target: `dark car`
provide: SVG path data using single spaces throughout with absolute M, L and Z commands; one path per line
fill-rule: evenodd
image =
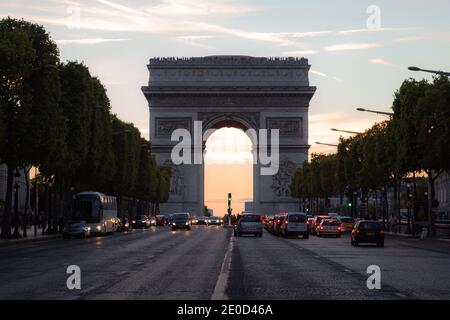
M 282 231 L 282 227 L 285 220 L 285 216 L 279 216 L 274 220 L 273 227 L 273 233 L 276 235 L 281 235 Z
M 119 228 L 116 230 L 120 232 L 129 231 L 131 228 L 130 222 L 127 217 L 122 217 L 120 221 Z
M 135 228 L 149 228 L 151 223 L 150 224 L 150 220 L 147 216 L 143 215 L 137 215 L 132 221 L 132 227 Z
M 158 226 L 165 226 L 167 223 L 167 219 L 165 215 L 156 215 L 155 218 L 155 225 Z
M 223 221 L 222 220 L 221 218 L 214 216 L 207 218 L 207 224 L 208 226 L 212 225 L 216 225 L 221 226 Z
M 197 222 L 196 224 L 199 225 L 207 225 L 206 218 L 207 217 L 202 216 L 200 217 L 198 217 Z
M 172 218 L 172 227 L 171 225 L 172 231 L 177 231 L 175 230 L 182 229 L 191 230 L 191 223 L 190 214 L 188 213 L 176 213 L 178 214 L 174 214 Z
M 85 221 L 71 221 L 64 227 L 63 232 L 63 238 L 77 237 L 86 238 L 84 237 L 89 237 L 91 234 L 91 229 L 87 224 Z
M 357 246 L 361 243 L 376 243 L 380 247 L 384 247 L 384 230 L 380 222 L 376 221 L 368 220 L 361 220 L 356 223 L 354 228 L 351 233 L 351 246 Z

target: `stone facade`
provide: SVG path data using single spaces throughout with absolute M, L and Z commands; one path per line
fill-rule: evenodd
M 170 140 L 171 132 L 179 127 L 193 131 L 194 121 L 202 121 L 203 131 L 225 127 L 235 127 L 243 130 L 252 129 L 280 129 L 280 169 L 275 176 L 260 176 L 260 163 L 254 165 L 254 211 L 265 214 L 298 209 L 298 202 L 289 195 L 290 178 L 295 170 L 306 160 L 309 148 L 308 141 L 308 117 L 309 103 L 316 89 L 309 85 L 308 73 L 310 66 L 306 59 L 290 58 L 273 58 L 238 56 L 212 56 L 189 58 L 159 58 L 151 59 L 148 67 L 150 74 L 148 86 L 142 88 L 150 109 L 150 135 L 152 150 L 159 164 L 170 164 L 171 149 L 177 143 Z M 169 202 L 161 206 L 162 213 L 187 211 L 197 215 L 203 213 L 204 199 L 204 170 L 202 164 L 184 164 L 172 167 L 173 177 Z

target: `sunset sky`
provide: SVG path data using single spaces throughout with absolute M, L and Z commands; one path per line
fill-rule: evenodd
M 146 67 L 149 59 L 156 56 L 206 56 L 220 54 L 252 55 L 252 56 L 302 56 L 308 58 L 311 66 L 310 80 L 318 89 L 310 105 L 310 152 L 333 152 L 333 148 L 322 147 L 313 144 L 315 142 L 336 143 L 340 133 L 329 131 L 332 128 L 360 131 L 383 119 L 383 117 L 354 111 L 357 106 L 389 111 L 394 92 L 407 77 L 430 77 L 424 74 L 411 73 L 407 68 L 410 65 L 450 71 L 450 12 L 449 0 L 272 1 L 266 0 L 239 1 L 230 0 L 24 0 L 0 1 L 0 15 L 22 18 L 43 24 L 60 47 L 61 59 L 83 61 L 107 87 L 113 110 L 122 119 L 134 123 L 148 139 L 148 107 L 140 88 L 148 82 L 148 71 Z M 233 163 L 226 166 L 211 163 L 206 169 L 207 204 L 222 214 L 227 191 L 232 191 L 237 202 L 251 199 L 251 165 Z M 215 144 L 209 140 L 207 158 L 217 161 L 224 157 L 230 157 L 229 149 L 238 150 L 235 159 L 247 154 L 245 136 L 234 131 L 222 131 L 222 136 L 215 139 Z M 380 29 L 367 29 L 368 6 L 375 5 L 380 9 Z M 241 205 L 235 207 L 235 212 L 242 209 Z M 223 132 L 234 138 L 225 138 Z M 225 154 L 220 146 L 229 151 Z

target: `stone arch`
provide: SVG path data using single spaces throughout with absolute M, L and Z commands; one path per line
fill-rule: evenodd
M 244 130 L 279 129 L 280 135 L 280 159 L 283 170 L 275 176 L 264 176 L 259 174 L 260 164 L 255 164 L 253 178 L 254 194 L 254 208 L 257 213 L 268 214 L 288 210 L 298 210 L 298 202 L 289 196 L 286 185 L 293 170 L 302 165 L 308 156 L 308 119 L 309 103 L 317 88 L 309 86 L 308 74 L 310 67 L 307 60 L 302 58 L 274 58 L 239 56 L 211 56 L 187 58 L 151 58 L 148 67 L 150 74 L 149 84 L 141 89 L 147 99 L 150 112 L 150 137 L 152 150 L 159 164 L 170 162 L 170 154 L 175 143 L 170 140 L 172 131 L 182 128 L 188 130 L 192 133 L 197 129 L 195 121 L 202 121 L 201 135 L 207 130 L 229 126 Z M 196 214 L 202 214 L 204 203 L 204 164 L 182 164 L 177 169 L 176 184 L 169 198 L 169 202 L 161 206 L 162 213 L 186 211 Z M 203 153 L 204 143 L 194 148 Z

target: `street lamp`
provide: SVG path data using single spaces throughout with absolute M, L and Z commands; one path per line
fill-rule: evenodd
M 416 72 L 419 71 L 423 72 L 432 73 L 438 75 L 450 77 L 450 72 L 447 72 L 435 70 L 422 69 L 418 67 L 413 66 L 409 66 L 411 67 L 408 67 L 408 70 Z
M 131 130 L 127 130 L 129 129 L 126 130 L 113 132 L 112 134 L 114 137 L 114 135 L 129 134 L 131 135 L 132 134 Z
M 363 132 L 359 132 L 346 130 L 342 130 L 334 128 L 331 128 L 331 131 L 340 132 L 352 134 L 363 134 Z
M 371 110 L 363 108 L 356 108 L 357 111 L 366 112 L 374 113 L 376 114 L 388 116 L 390 117 L 394 115 L 394 113 L 390 112 L 379 111 L 377 110 Z
M 315 142 L 315 144 L 320 145 L 335 147 L 338 147 L 338 145 L 336 144 L 325 143 L 319 142 Z
M 13 238 L 21 238 L 21 236 L 19 232 L 19 216 L 18 212 L 19 190 L 19 179 L 21 176 L 17 168 L 14 173 L 14 191 L 15 189 L 14 199 L 15 203 L 14 204 L 14 216 L 15 214 L 14 229 Z

